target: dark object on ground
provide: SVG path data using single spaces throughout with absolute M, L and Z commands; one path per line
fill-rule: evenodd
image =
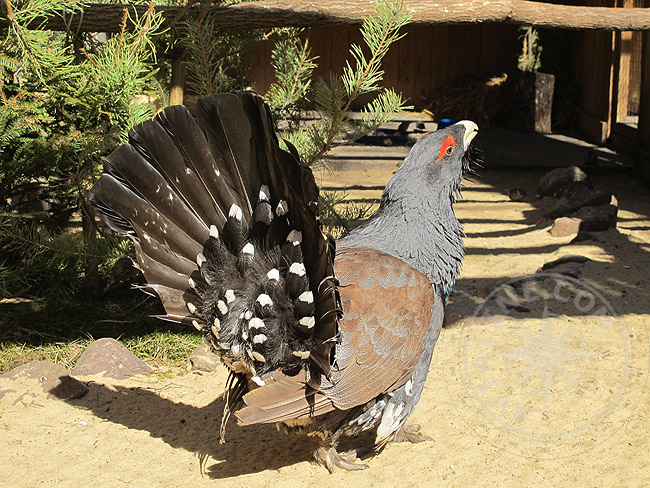
M 43 391 L 64 400 L 78 399 L 84 396 L 88 392 L 88 388 L 81 382 L 69 376 L 68 372 L 64 366 L 46 361 L 33 361 L 17 367 L 1 375 L 0 377 L 15 380 L 22 377 L 31 379 L 37 382 Z
M 585 231 L 589 232 L 596 231 L 601 231 L 616 227 L 618 207 L 614 204 L 603 205 L 583 207 L 582 208 L 570 215 L 573 217 L 581 220 L 580 231 Z
M 582 264 L 591 261 L 591 259 L 584 256 L 576 255 L 568 255 L 546 263 L 537 271 L 540 272 L 547 271 L 556 267 L 562 265 L 569 263 L 577 263 Z
M 90 344 L 79 358 L 71 372 L 71 376 L 87 376 L 101 374 L 105 377 L 117 379 L 124 379 L 137 374 L 149 372 L 153 369 L 143 361 L 138 358 L 122 344 L 111 338 L 103 338 L 95 341 Z
M 579 209 L 568 217 L 562 217 L 555 219 L 550 232 L 554 237 L 559 237 L 571 235 L 576 235 L 580 232 L 586 232 L 601 231 L 616 227 L 618 207 L 613 204 L 605 204 L 607 205 L 590 206 L 586 206 Z
M 152 291 L 160 295 L 169 320 L 190 324 L 203 333 L 231 371 L 221 433 L 232 411 L 242 424 L 282 422 L 313 437 L 318 445 L 313 455 L 328 468 L 362 469 L 366 467 L 336 453 L 339 438 L 376 428 L 376 450 L 381 450 L 390 439 L 424 440 L 424 436 L 403 427 L 421 396 L 434 347 L 442 325 L 444 303 L 453 286 L 463 258 L 462 231 L 452 207 L 469 160 L 466 152 L 478 129 L 475 124 L 465 121 L 420 138 L 385 190 L 379 211 L 338 244 L 322 232 L 318 217 L 318 191 L 311 171 L 299 162 L 296 150 L 288 143 L 289 152 L 280 149 L 267 106 L 258 96 L 241 93 L 210 96 L 198 101 L 196 122 L 184 106 L 169 107 L 154 119 L 135 128 L 128 143 L 106 158 L 105 172 L 93 190 L 92 199 L 113 229 L 133 236 L 138 262 Z
M 571 244 L 577 243 L 580 242 L 589 241 L 600 242 L 600 240 L 595 236 L 594 235 L 587 232 L 579 232 L 576 236 L 571 242 Z
M 590 206 L 596 206 L 608 204 L 612 201 L 613 196 L 612 193 L 586 189 L 581 189 L 569 197 L 563 197 L 549 210 L 544 213 L 544 218 L 554 219 L 558 217 L 570 215 L 583 207 Z
M 583 182 L 587 180 L 587 175 L 578 166 L 571 166 L 564 168 L 558 168 L 551 171 L 544 176 L 539 182 L 537 188 L 537 194 L 540 196 L 553 196 L 559 194 L 562 190 L 572 186 L 573 185 L 578 182 Z

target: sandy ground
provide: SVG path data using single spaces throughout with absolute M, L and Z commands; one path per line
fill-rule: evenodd
M 554 238 L 535 224 L 545 203 L 532 197 L 539 173 L 484 172 L 474 183 L 468 183 L 456 212 L 466 229 L 467 257 L 449 308 L 448 323 L 437 345 L 423 397 L 411 420 L 434 440 L 418 444 L 390 444 L 381 455 L 367 460 L 370 470 L 330 473 L 311 462 L 306 440 L 276 432 L 275 426 L 229 427 L 227 443 L 221 446 L 217 439 L 225 373 L 203 374 L 174 371 L 143 375 L 122 382 L 84 377 L 91 391 L 83 398 L 69 402 L 48 398 L 32 386 L 0 380 L 0 389 L 13 388 L 0 402 L 0 477 L 2 486 L 132 487 L 175 486 L 263 487 L 272 486 L 366 487 L 421 486 L 467 487 L 574 486 L 650 486 L 650 417 L 648 320 L 650 312 L 650 195 L 632 177 L 602 176 L 594 179 L 595 187 L 614 190 L 620 202 L 619 229 L 596 233 L 597 240 L 570 244 L 571 238 Z M 391 167 L 379 172 L 353 171 L 322 174 L 320 182 L 327 186 L 382 185 L 391 174 Z M 589 257 L 593 261 L 563 265 L 548 272 L 564 272 L 533 281 L 520 278 L 556 258 L 573 254 Z M 525 202 L 510 202 L 505 191 L 515 186 L 528 190 Z M 377 190 L 352 190 L 351 198 L 375 198 Z

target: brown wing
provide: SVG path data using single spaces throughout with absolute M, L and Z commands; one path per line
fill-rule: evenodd
M 345 317 L 340 321 L 341 342 L 336 351 L 336 361 L 338 368 L 332 375 L 332 386 L 321 391 L 331 399 L 337 408 L 346 409 L 365 403 L 380 394 L 394 390 L 408 381 L 423 351 L 423 340 L 430 323 L 434 298 L 433 289 L 426 276 L 398 259 L 375 250 L 353 248 L 341 250 L 336 259 L 335 268 L 340 284 L 340 293 Z
M 332 383 L 327 382 L 317 391 L 305 385 L 305 375 L 288 376 L 277 374 L 264 386 L 243 396 L 246 406 L 235 414 L 241 423 L 273 422 L 315 416 L 337 409 L 349 409 L 367 402 L 379 395 L 394 390 L 408 381 L 423 351 L 423 340 L 430 323 L 434 301 L 433 289 L 426 276 L 398 259 L 382 252 L 366 248 L 339 249 L 334 266 L 339 282 L 344 315 L 339 323 L 341 342 L 336 347 L 336 363 L 332 370 Z

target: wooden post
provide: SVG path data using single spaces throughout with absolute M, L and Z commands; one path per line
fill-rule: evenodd
M 616 45 L 615 62 L 616 66 L 614 76 L 615 90 L 613 104 L 614 104 L 613 123 L 626 123 L 628 112 L 629 84 L 630 80 L 630 64 L 631 60 L 633 32 L 629 31 L 624 31 L 615 33 L 615 47 Z M 617 7 L 629 9 L 634 7 L 634 0 L 618 0 Z
M 628 109 L 630 67 L 632 44 L 632 31 L 626 31 L 624 32 L 617 32 L 615 36 L 617 69 L 615 71 L 615 76 L 616 90 L 614 100 L 615 109 L 613 122 L 619 122 L 624 123 L 627 121 Z
M 172 71 L 170 93 L 170 105 L 179 105 L 183 104 L 184 96 L 185 70 L 185 63 L 181 58 L 172 60 Z
M 642 75 L 639 114 L 638 133 L 638 139 L 640 148 L 636 162 L 637 171 L 641 177 L 646 183 L 650 183 L 650 32 L 646 30 L 643 34 L 642 69 Z

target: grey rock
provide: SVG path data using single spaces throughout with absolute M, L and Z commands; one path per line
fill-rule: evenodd
M 43 391 L 56 397 L 65 400 L 82 398 L 88 391 L 88 388 L 81 382 L 69 376 L 66 368 L 61 365 L 46 361 L 32 361 L 32 362 L 19 366 L 0 376 L 0 377 L 14 380 L 18 380 L 24 378 L 28 380 L 33 380 Z
M 117 379 L 125 379 L 136 374 L 148 372 L 153 369 L 143 361 L 138 358 L 124 346 L 116 340 L 109 338 L 102 338 L 90 344 L 78 360 L 71 372 L 71 376 L 87 376 L 101 374 L 105 377 Z
M 193 371 L 199 371 L 210 372 L 214 371 L 219 367 L 221 362 L 219 357 L 207 343 L 202 345 L 198 346 L 189 358 L 190 368 Z

